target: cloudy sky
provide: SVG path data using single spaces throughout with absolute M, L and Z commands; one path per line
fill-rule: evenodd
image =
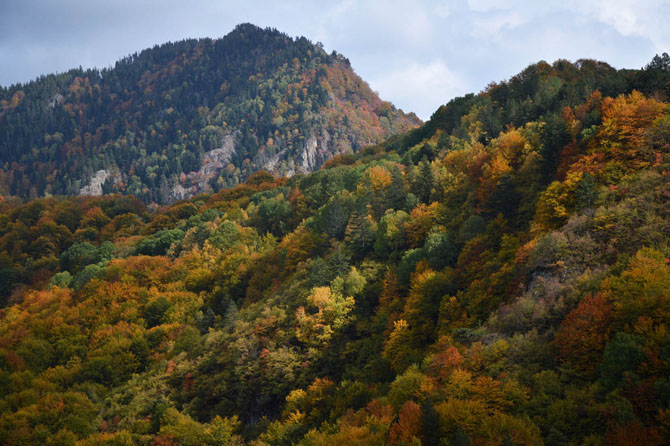
M 41 74 L 64 71 L 73 67 L 107 67 L 123 56 L 160 43 L 194 37 L 222 37 L 242 21 L 275 28 L 292 36 L 303 35 L 315 42 L 322 42 L 326 50 L 336 50 L 350 59 L 354 68 L 381 96 L 406 111 L 413 111 L 426 120 L 438 106 L 459 95 L 481 91 L 489 82 L 507 79 L 531 63 L 544 60 L 591 58 L 603 60 L 618 68 L 641 68 L 657 53 L 670 52 L 670 3 L 666 0 L 561 0 L 557 1 L 469 0 L 422 0 L 406 1 L 384 0 L 303 1 L 268 0 L 0 0 L 0 86 L 29 81 Z

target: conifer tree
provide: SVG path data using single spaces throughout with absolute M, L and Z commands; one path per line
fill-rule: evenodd
M 354 257 L 361 258 L 372 248 L 374 241 L 374 233 L 372 229 L 372 225 L 367 216 L 359 211 L 354 211 L 351 216 L 345 230 L 345 242 L 352 252 Z

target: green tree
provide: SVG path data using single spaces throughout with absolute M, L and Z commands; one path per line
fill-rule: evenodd
M 345 230 L 345 242 L 353 254 L 354 258 L 362 258 L 372 247 L 374 243 L 374 239 L 375 235 L 372 224 L 367 216 L 358 211 L 354 211 L 351 216 Z
M 639 377 L 636 373 L 639 366 L 645 358 L 644 349 L 644 339 L 638 336 L 626 333 L 618 332 L 614 337 L 606 346 L 603 355 L 603 360 L 600 366 L 600 380 L 606 388 L 611 390 L 624 384 L 626 380 L 636 381 Z

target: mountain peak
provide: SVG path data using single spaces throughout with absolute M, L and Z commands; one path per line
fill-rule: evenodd
M 354 153 L 364 146 L 378 143 L 391 135 L 416 127 L 421 121 L 381 100 L 352 69 L 347 59 L 335 52 L 330 55 L 304 37 L 293 38 L 274 29 L 243 22 L 221 39 L 193 39 L 163 44 L 122 59 L 113 68 L 102 70 L 75 70 L 57 75 L 49 75 L 31 83 L 0 90 L 0 164 L 12 167 L 0 177 L 0 193 L 31 198 L 48 194 L 82 194 L 116 192 L 132 194 L 148 202 L 164 203 L 239 183 L 256 170 L 263 169 L 284 176 L 311 171 L 336 154 Z

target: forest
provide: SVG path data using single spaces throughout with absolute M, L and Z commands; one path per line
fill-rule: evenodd
M 455 99 L 438 109 L 426 124 L 356 151 L 336 155 L 314 172 L 282 176 L 258 169 L 236 184 L 155 208 L 131 192 L 93 197 L 45 197 L 29 200 L 6 195 L 0 203 L 0 445 L 194 445 L 306 446 L 327 445 L 516 445 L 659 446 L 670 443 L 670 57 L 665 53 L 640 70 L 618 70 L 594 60 L 537 62 L 508 80 L 490 84 L 484 91 Z
M 126 57 L 108 69 L 76 69 L 60 74 L 43 76 L 32 82 L 0 88 L 0 194 L 32 199 L 52 195 L 97 195 L 116 192 L 132 195 L 148 203 L 168 204 L 194 195 L 237 185 L 260 168 L 282 175 L 312 171 L 334 155 L 352 153 L 366 145 L 377 143 L 393 134 L 410 130 L 422 122 L 413 114 L 407 115 L 382 99 L 353 71 L 347 59 L 336 53 L 327 54 L 322 47 L 303 38 L 294 39 L 273 29 L 263 29 L 244 23 L 221 39 L 194 39 L 165 44 Z M 104 172 L 96 188 L 86 189 L 98 172 Z

